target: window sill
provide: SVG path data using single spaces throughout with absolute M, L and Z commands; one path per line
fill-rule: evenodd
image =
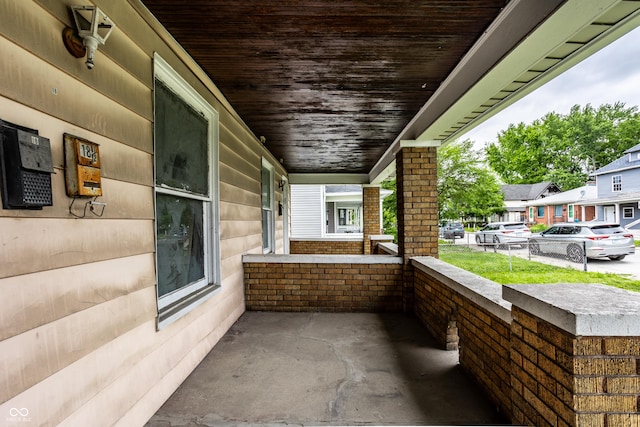
M 220 287 L 219 285 L 211 284 L 187 296 L 161 309 L 158 314 L 156 327 L 158 331 L 163 329 L 188 313 L 203 303 L 216 294 Z

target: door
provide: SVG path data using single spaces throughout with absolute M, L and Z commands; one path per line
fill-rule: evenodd
M 610 222 L 614 223 L 615 221 L 615 207 L 613 206 L 605 206 L 603 207 L 604 217 L 604 221 L 606 222 Z
M 575 220 L 574 206 L 573 204 L 569 204 L 568 207 L 567 212 L 568 210 L 568 216 L 567 221 L 570 222 L 574 222 Z

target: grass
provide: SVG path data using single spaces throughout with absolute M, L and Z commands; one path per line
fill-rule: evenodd
M 571 268 L 554 266 L 516 257 L 511 257 L 512 272 L 509 268 L 509 256 L 497 253 L 475 251 L 468 248 L 464 250 L 449 251 L 444 250 L 439 253 L 439 258 L 446 262 L 485 278 L 501 284 L 541 284 L 564 283 L 598 283 L 634 291 L 640 293 L 640 281 L 628 278 L 615 274 L 579 271 Z

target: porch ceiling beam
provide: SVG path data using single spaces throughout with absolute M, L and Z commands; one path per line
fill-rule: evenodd
M 369 184 L 369 174 L 333 174 L 329 173 L 325 174 L 308 174 L 292 173 L 288 175 L 290 185 L 291 184 L 365 184 Z

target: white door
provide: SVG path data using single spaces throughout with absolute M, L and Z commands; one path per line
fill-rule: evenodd
M 604 221 L 607 222 L 615 222 L 615 207 L 613 206 L 605 206 L 603 207 L 604 217 Z
M 575 209 L 573 204 L 569 204 L 568 207 L 568 219 L 567 217 L 568 222 L 574 222 L 575 220 L 575 214 L 574 209 Z

